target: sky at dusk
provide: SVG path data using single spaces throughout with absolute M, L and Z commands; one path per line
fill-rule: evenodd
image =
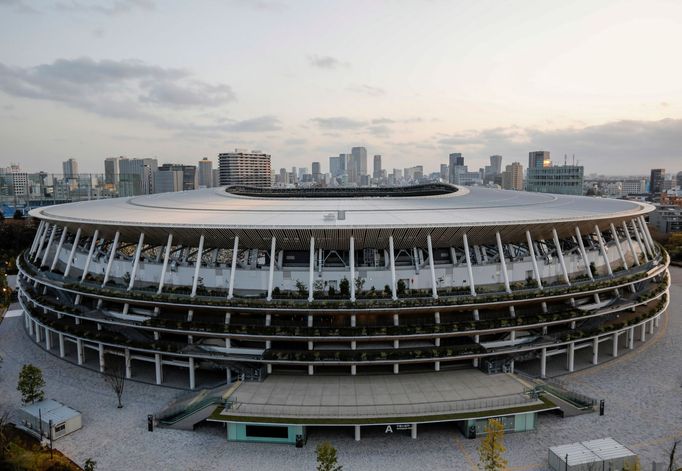
M 103 172 L 103 159 L 111 156 L 156 157 L 161 162 L 192 163 L 237 148 L 259 149 L 273 155 L 273 167 L 310 167 L 310 161 L 321 161 L 326 172 L 329 156 L 347 152 L 354 146 L 366 146 L 370 155 L 382 153 L 386 169 L 423 164 L 426 171 L 435 171 L 451 152 L 461 152 L 472 169 L 485 165 L 490 154 L 503 154 L 503 165 L 519 160 L 525 167 L 529 150 L 550 150 L 554 162 L 563 162 L 565 154 L 585 165 L 585 172 L 624 175 L 645 174 L 653 167 L 664 167 L 670 172 L 682 171 L 682 2 L 678 1 L 386 1 L 330 1 L 208 0 L 204 1 L 102 0 L 0 0 L 0 167 L 16 161 L 29 171 L 61 172 L 61 162 L 71 157 L 78 159 L 81 172 Z

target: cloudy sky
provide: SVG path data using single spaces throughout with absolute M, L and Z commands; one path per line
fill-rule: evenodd
M 574 156 L 590 173 L 637 174 L 659 166 L 675 172 L 682 170 L 682 3 L 678 1 L 440 1 L 392 1 L 164 0 L 0 0 L 0 166 L 19 161 L 25 169 L 61 172 L 61 161 L 72 156 L 80 162 L 81 171 L 103 172 L 103 158 L 121 155 L 158 158 L 164 162 L 192 163 L 238 147 L 263 150 L 273 155 L 273 167 L 307 166 L 319 159 L 326 170 L 329 157 L 361 145 L 384 156 L 385 168 L 422 164 L 434 171 L 450 152 L 462 152 L 469 166 L 482 167 L 490 154 L 502 154 L 505 162 L 520 161 L 526 166 L 528 150 L 550 150 L 555 161 Z

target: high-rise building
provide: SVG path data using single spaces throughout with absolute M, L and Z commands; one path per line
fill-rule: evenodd
M 373 178 L 378 179 L 382 178 L 381 177 L 382 169 L 382 161 L 381 163 L 382 158 L 381 155 L 374 155 L 373 162 Z
M 349 182 L 353 183 L 360 184 L 362 175 L 367 175 L 367 152 L 365 147 L 353 147 L 351 150 L 351 161 L 349 165 L 347 165 L 347 171 L 349 179 Z
M 551 166 L 550 153 L 547 151 L 533 151 L 529 153 L 529 159 L 528 170 L 535 168 L 546 168 Z
M 218 169 L 212 169 L 212 186 L 215 187 L 219 187 L 220 185 L 220 170 Z
M 341 157 L 339 156 L 330 156 L 329 159 L 329 167 L 331 176 L 334 177 L 340 176 L 343 173 L 341 169 Z
M 312 178 L 314 182 L 320 182 L 322 176 L 321 171 L 321 167 L 320 162 L 312 162 L 311 169 L 312 167 Z
M 178 169 L 178 166 L 163 165 L 165 166 L 160 167 L 158 171 L 154 173 L 154 193 L 161 193 L 182 191 L 184 183 L 184 173 L 182 169 Z
M 71 158 L 62 163 L 64 178 L 70 178 L 68 179 L 76 178 L 77 174 L 79 173 L 78 168 L 78 163 L 75 159 Z
M 198 162 L 198 186 L 207 188 L 213 186 L 213 167 L 212 169 L 213 162 L 204 157 L 203 159 Z
M 112 157 L 110 158 L 106 158 L 104 162 L 105 180 L 105 184 L 113 188 L 118 187 L 120 169 L 119 171 L 119 159 L 121 158 Z
M 182 185 L 179 191 L 193 190 L 197 188 L 198 178 L 197 171 L 197 167 L 192 165 L 174 164 L 163 164 L 159 169 L 159 171 L 178 171 L 182 172 Z M 160 192 L 155 189 L 155 193 Z
M 272 182 L 271 171 L 271 156 L 259 151 L 253 151 L 249 152 L 243 149 L 235 149 L 235 152 L 225 153 L 219 154 L 220 185 L 245 185 L 261 187 L 270 187 Z
M 445 181 L 449 181 L 449 170 L 448 172 L 449 167 L 448 164 L 440 164 L 440 179 Z
M 664 187 L 665 173 L 665 169 L 659 169 L 651 169 L 649 192 L 652 194 L 657 194 L 663 191 Z
M 119 168 L 119 196 L 132 196 L 153 193 L 153 175 L 158 169 L 158 163 L 157 159 L 148 158 L 136 159 L 130 159 L 123 157 L 118 160 Z
M 450 153 L 449 156 L 449 177 L 448 179 L 450 183 L 456 183 L 457 177 L 456 179 L 456 174 L 461 173 L 464 166 L 464 159 L 461 153 Z M 457 170 L 458 166 L 461 169 Z
M 569 165 L 551 166 L 551 161 L 549 166 L 541 167 L 529 168 L 525 185 L 525 191 L 549 193 L 575 195 L 583 195 L 584 171 L 583 166 Z
M 490 168 L 491 172 L 493 175 L 497 175 L 501 173 L 502 171 L 502 156 L 500 155 L 494 155 L 490 156 Z
M 511 165 L 507 165 L 504 172 L 502 172 L 502 189 L 515 190 L 519 191 L 523 190 L 523 169 L 521 163 L 517 162 L 513 162 Z

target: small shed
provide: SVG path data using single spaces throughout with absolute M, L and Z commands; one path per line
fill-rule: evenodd
M 80 429 L 82 426 L 82 420 L 80 412 L 54 400 L 48 399 L 24 406 L 19 410 L 18 414 L 21 425 L 34 432 L 36 435 L 48 438 L 56 439 Z M 50 431 L 50 424 L 53 429 Z
M 600 439 L 570 444 L 549 447 L 548 461 L 551 468 L 556 471 L 588 471 L 596 469 L 608 469 L 613 471 L 622 470 L 626 463 L 630 468 L 637 459 L 637 455 L 629 449 L 612 438 Z

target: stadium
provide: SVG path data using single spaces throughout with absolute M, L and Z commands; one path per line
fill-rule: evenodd
M 504 416 L 509 430 L 532 430 L 537 413 L 557 405 L 529 390 L 512 373 L 519 368 L 543 379 L 553 367 L 569 372 L 587 366 L 578 360 L 580 351 L 591 351 L 589 365 L 618 355 L 653 334 L 668 303 L 668 256 L 653 240 L 644 221 L 653 206 L 638 202 L 435 184 L 408 187 L 279 189 L 237 186 L 49 206 L 30 211 L 41 222 L 32 246 L 21 256 L 19 284 L 27 334 L 46 350 L 76 364 L 98 368 L 120 367 L 128 378 L 203 392 L 202 396 L 179 402 L 165 420 L 181 427 L 193 426 L 199 418 L 226 423 L 230 440 L 294 443 L 312 426 L 350 426 L 360 440 L 360 427 L 404 425 L 416 439 L 417 423 L 456 422 L 468 436 L 481 432 L 485 416 Z

